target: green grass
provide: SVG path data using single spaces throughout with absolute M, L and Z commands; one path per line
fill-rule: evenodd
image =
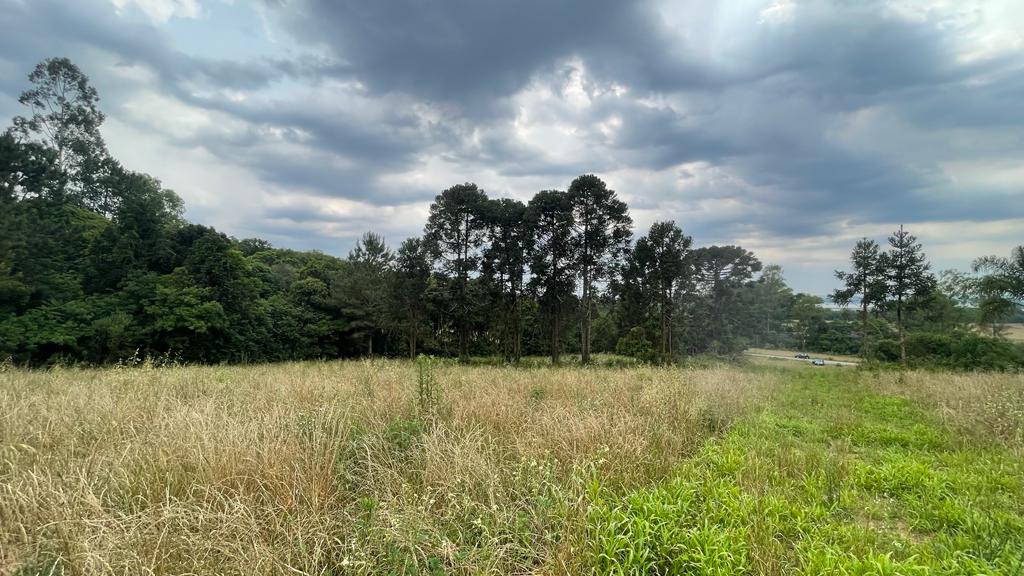
M 822 369 L 788 361 L 732 366 L 696 362 L 685 368 L 617 365 L 519 368 L 425 360 L 415 364 L 395 361 L 313 362 L 250 366 L 26 370 L 0 369 L 0 575 L 71 574 L 750 574 L 996 574 L 1024 576 L 1024 383 L 1019 375 Z
M 966 441 L 927 409 L 909 398 L 877 394 L 859 372 L 790 370 L 789 383 L 766 410 L 737 425 L 724 438 L 709 441 L 697 455 L 682 464 L 673 479 L 617 497 L 605 494 L 597 483 L 590 489 L 594 504 L 588 516 L 594 564 L 599 572 L 625 574 L 999 574 L 1024 575 L 1024 464 L 1017 453 L 997 443 Z

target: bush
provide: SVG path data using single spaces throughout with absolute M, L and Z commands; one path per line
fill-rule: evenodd
M 1024 368 L 1024 349 L 1020 346 L 1007 341 L 979 335 L 972 333 L 964 333 L 953 343 L 948 365 L 952 367 L 962 369 L 1011 370 Z
M 619 339 L 615 348 L 616 353 L 620 355 L 632 357 L 644 362 L 654 363 L 657 359 L 657 353 L 647 337 L 644 328 L 637 326 L 631 329 L 627 334 Z
M 962 370 L 994 370 L 1003 371 L 1024 369 L 1024 349 L 1018 344 L 969 332 L 955 332 L 950 334 L 926 332 L 907 334 L 906 342 L 908 361 L 913 365 L 923 367 L 938 367 Z M 874 342 L 870 358 L 884 362 L 900 362 L 899 341 L 886 339 Z
M 935 362 L 940 362 L 953 356 L 954 338 L 947 334 L 925 333 L 908 334 L 906 342 L 908 358 Z

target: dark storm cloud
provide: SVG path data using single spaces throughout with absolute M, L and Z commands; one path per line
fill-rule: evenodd
M 298 39 L 330 45 L 336 56 L 348 63 L 355 74 L 374 90 L 414 93 L 435 101 L 448 103 L 465 112 L 494 112 L 494 103 L 520 90 L 536 72 L 556 64 L 559 60 L 582 52 L 602 53 L 617 66 L 645 66 L 644 61 L 657 60 L 664 40 L 644 4 L 611 0 L 565 1 L 531 0 L 512 2 L 461 0 L 449 2 L 423 2 L 416 0 L 389 2 L 362 2 L 358 0 L 298 0 L 281 2 L 280 14 Z
M 185 134 L 165 134 L 164 139 L 184 148 L 202 147 L 283 190 L 297 190 L 306 196 L 351 199 L 380 207 L 426 201 L 446 186 L 487 172 L 504 180 L 478 184 L 524 196 L 534 191 L 515 187 L 563 188 L 581 171 L 618 176 L 629 184 L 618 188 L 636 207 L 670 218 L 683 214 L 701 221 L 682 225 L 727 239 L 729 235 L 798 237 L 822 234 L 838 222 L 856 223 L 1024 217 L 1022 196 L 993 185 L 965 184 L 949 174 L 947 165 L 1024 157 L 1024 61 L 1020 50 L 963 58 L 966 43 L 984 35 L 970 14 L 953 22 L 940 9 L 912 18 L 895 15 L 886 3 L 813 0 L 794 4 L 784 19 L 770 23 L 739 3 L 584 0 L 501 2 L 483 0 L 367 2 L 352 0 L 274 0 L 267 11 L 269 21 L 310 51 L 305 55 L 240 61 L 192 56 L 173 46 L 158 25 L 118 20 L 106 2 L 0 1 L 0 55 L 26 72 L 42 57 L 67 53 L 99 80 L 113 113 L 133 99 L 138 86 L 106 70 L 96 50 L 114 56 L 117 64 L 140 64 L 155 72 L 159 88 L 179 101 L 242 126 L 224 131 L 217 123 Z M 528 107 L 529 116 L 540 126 L 568 126 L 579 150 L 559 154 L 553 141 L 522 141 L 513 124 Z M 301 222 L 352 224 L 310 209 L 280 208 L 263 215 L 291 235 L 302 235 Z M 429 163 L 436 169 L 411 185 L 386 178 L 418 170 Z M 24 77 L 0 77 L 0 91 L 13 96 L 24 87 Z M 554 97 L 524 103 L 518 96 L 546 88 Z M 570 88 L 583 90 L 586 104 L 568 104 Z M 311 98 L 318 92 L 336 90 L 337 98 Z M 276 91 L 285 82 L 300 88 Z M 230 90 L 247 97 L 226 98 Z
M 738 193 L 738 200 L 762 206 L 738 226 L 758 225 L 771 233 L 787 235 L 817 234 L 837 220 L 991 218 L 995 210 L 1019 217 L 1024 209 L 998 201 L 931 201 L 930 193 L 951 185 L 939 166 L 941 158 L 919 158 L 914 162 L 839 145 L 829 131 L 837 117 L 868 107 L 891 107 L 922 131 L 945 125 L 975 130 L 999 118 L 1019 126 L 1022 115 L 1006 116 L 1021 107 L 1019 59 L 989 58 L 970 63 L 959 62 L 957 32 L 930 19 L 899 18 L 886 13 L 884 3 L 807 2 L 797 5 L 790 20 L 777 26 L 749 24 L 727 53 L 715 54 L 703 49 L 701 30 L 717 24 L 722 7 L 688 3 L 679 5 L 693 15 L 682 31 L 668 27 L 652 3 L 545 2 L 518 4 L 467 1 L 438 4 L 415 2 L 363 3 L 308 0 L 284 3 L 290 27 L 307 40 L 327 44 L 372 91 L 404 93 L 453 106 L 459 112 L 484 123 L 506 120 L 515 110 L 494 107 L 539 77 L 556 77 L 557 65 L 569 57 L 580 58 L 594 77 L 626 85 L 634 97 L 661 94 L 677 97 L 697 111 L 638 105 L 635 99 L 602 98 L 587 113 L 571 119 L 595 145 L 585 164 L 599 171 L 629 168 L 658 171 L 691 161 L 726 166 L 760 192 Z M 545 175 L 571 177 L 575 162 L 556 162 L 514 143 L 506 131 L 496 130 L 471 151 L 454 151 L 457 159 L 489 164 L 506 176 Z M 621 128 L 610 140 L 593 133 L 593 126 L 611 114 L 621 119 Z M 672 190 L 650 190 L 650 203 L 672 199 Z M 985 87 L 974 86 L 975 79 L 995 75 Z

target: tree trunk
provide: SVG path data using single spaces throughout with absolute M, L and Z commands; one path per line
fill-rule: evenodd
M 900 348 L 901 363 L 905 366 L 907 363 L 907 359 L 903 321 L 902 299 L 899 299 L 897 303 L 897 319 Z
M 521 351 L 522 325 L 520 304 L 517 297 L 514 302 L 514 308 L 513 321 L 514 325 L 513 344 L 513 362 L 518 363 L 521 358 Z
M 551 356 L 553 365 L 557 365 L 560 363 L 559 328 L 560 321 L 557 313 L 553 319 L 553 323 L 551 333 Z
M 582 304 L 584 308 L 582 317 L 581 336 L 581 361 L 584 365 L 590 363 L 591 358 L 590 349 L 591 335 L 590 337 L 591 314 L 591 291 L 589 266 L 584 266 L 583 273 L 583 292 Z
M 410 325 L 408 335 L 408 340 L 410 360 L 415 360 L 416 356 L 418 322 L 415 313 L 409 316 Z
M 672 333 L 672 318 L 671 295 L 669 295 L 667 302 L 663 303 L 662 326 L 662 356 L 664 362 L 671 362 L 673 358 Z
M 373 338 L 372 331 L 368 336 L 368 354 L 372 359 L 373 353 Z
M 862 299 L 862 310 L 861 314 L 862 320 L 861 356 L 866 359 L 867 359 L 868 350 L 867 345 L 868 338 L 867 325 L 868 314 L 867 307 L 867 303 L 866 299 Z

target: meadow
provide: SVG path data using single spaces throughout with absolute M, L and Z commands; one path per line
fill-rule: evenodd
M 1024 379 L 1019 375 L 880 371 L 765 361 L 740 366 L 515 368 L 420 360 L 287 363 L 249 366 L 140 366 L 98 369 L 6 370 L 0 372 L 0 574 L 579 574 L 1024 574 Z

